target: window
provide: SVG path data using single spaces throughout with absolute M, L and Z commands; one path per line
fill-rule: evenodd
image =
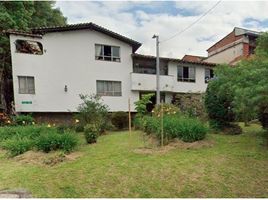
M 98 60 L 104 60 L 109 61 L 120 62 L 120 47 L 111 46 L 95 44 L 95 59 Z
M 136 58 L 134 56 L 133 61 L 133 72 L 135 73 L 152 74 L 156 74 L 156 59 L 152 59 Z M 168 75 L 168 63 L 169 62 L 160 60 L 160 67 L 159 65 L 160 71 L 160 75 Z
M 97 80 L 97 95 L 102 96 L 122 96 L 121 82 L 119 81 L 103 81 Z
M 43 53 L 43 47 L 41 43 L 40 42 L 25 40 L 16 40 L 15 44 L 16 46 L 16 52 L 19 53 L 25 53 L 29 54 L 42 55 Z
M 177 73 L 177 79 L 178 81 L 187 82 L 195 82 L 195 67 L 186 67 L 178 66 Z
M 207 82 L 214 77 L 214 74 L 212 69 L 206 68 L 205 71 L 205 83 L 209 83 Z
M 34 77 L 26 76 L 20 76 L 18 77 L 19 85 L 19 93 L 22 94 L 35 94 L 35 88 Z

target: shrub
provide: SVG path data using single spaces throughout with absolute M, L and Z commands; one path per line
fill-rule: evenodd
M 70 133 L 66 133 L 62 135 L 61 135 L 59 139 L 59 149 L 63 150 L 63 151 L 68 153 L 72 151 L 76 147 L 78 143 L 78 139 L 74 134 Z
M 40 132 L 47 130 L 47 127 L 39 126 L 15 126 L 13 127 L 2 127 L 0 130 L 0 142 L 14 137 L 25 138 L 33 139 L 37 137 L 42 133 Z
M 208 132 L 208 128 L 201 121 L 196 118 L 192 118 L 183 116 L 174 115 L 170 115 L 168 116 L 164 116 L 163 119 L 163 125 L 164 137 L 168 140 L 175 138 L 179 138 L 185 142 L 192 142 L 204 139 L 207 132 Z M 144 128 L 145 132 L 150 133 L 152 133 L 156 134 L 157 138 L 160 139 L 161 137 L 161 119 L 158 117 L 147 117 L 144 124 Z
M 98 127 L 101 133 L 105 132 L 106 128 L 107 130 L 107 125 L 109 122 L 108 110 L 108 106 L 106 105 L 102 102 L 100 97 L 96 95 L 90 95 L 92 96 L 84 95 L 80 94 L 80 98 L 81 98 L 83 102 L 79 105 L 77 109 L 79 113 L 75 116 L 83 126 L 84 126 L 88 124 L 97 124 Z
M 8 154 L 12 157 L 16 156 L 25 152 L 29 150 L 34 146 L 34 142 L 31 140 L 27 138 L 23 138 L 13 137 L 15 138 L 5 140 L 2 144 L 2 147 L 7 150 L 8 150 Z
M 112 113 L 111 117 L 111 121 L 114 126 L 118 129 L 122 129 L 127 128 L 128 124 L 128 113 L 120 111 L 118 112 L 116 112 Z
M 134 101 L 135 107 L 136 112 L 137 110 L 137 115 L 140 116 L 142 116 L 148 114 L 148 112 L 147 108 L 148 104 L 152 104 L 151 98 L 156 94 L 152 93 L 148 93 L 150 94 L 145 94 L 141 96 L 143 97 L 139 100 L 135 102 Z
M 47 153 L 54 150 L 59 149 L 60 143 L 60 135 L 55 132 L 47 132 L 46 134 L 41 134 L 39 138 L 38 137 L 36 143 L 37 149 L 43 151 Z
M 163 110 L 163 114 L 166 115 L 171 115 L 178 114 L 180 111 L 180 109 L 176 106 L 172 104 L 163 103 L 165 104 L 163 104 L 155 105 L 155 107 L 152 111 L 153 115 L 156 116 L 160 116 L 161 114 L 162 108 Z
M 63 133 L 69 129 L 70 129 L 68 125 L 60 124 L 62 125 L 58 125 L 56 128 L 58 133 Z
M 81 124 L 76 124 L 75 127 L 75 132 L 83 132 L 84 130 L 84 126 Z
M 242 129 L 239 125 L 235 124 L 230 124 L 230 125 L 224 128 L 223 131 L 225 134 L 233 135 L 237 135 L 242 134 Z
M 90 144 L 95 143 L 97 142 L 98 134 L 98 127 L 97 129 L 96 125 L 92 124 L 89 124 L 85 126 L 84 131 L 85 138 L 87 143 Z
M 54 150 L 58 150 L 59 149 L 64 151 L 65 152 L 69 152 L 71 151 L 77 146 L 78 142 L 77 138 L 73 133 L 69 132 L 65 132 L 62 134 L 58 134 L 57 131 L 53 130 L 51 130 L 41 135 L 37 138 L 36 145 L 37 149 L 43 151 L 47 153 Z
M 30 115 L 16 115 L 18 116 L 14 116 L 13 119 L 13 120 L 16 125 L 20 125 L 24 126 L 25 125 L 32 125 L 34 122 L 34 118 Z
M 215 80 L 211 80 L 208 85 L 205 97 L 205 105 L 210 121 L 210 126 L 213 128 L 222 130 L 225 127 L 230 125 L 230 122 L 234 121 L 235 117 L 235 115 L 233 111 L 232 103 L 233 99 L 233 94 L 232 94 L 227 85 L 225 89 L 221 89 L 222 83 L 223 82 L 227 80 L 216 79 Z

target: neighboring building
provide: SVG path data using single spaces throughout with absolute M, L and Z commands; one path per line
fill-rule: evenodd
M 76 112 L 78 106 L 81 102 L 78 94 L 97 94 L 102 96 L 104 103 L 108 105 L 111 111 L 128 111 L 128 98 L 130 98 L 131 104 L 131 112 L 135 111 L 134 102 L 138 100 L 143 93 L 156 91 L 156 70 L 155 57 L 136 54 L 136 50 L 142 45 L 140 43 L 111 31 L 92 23 L 70 25 L 58 27 L 47 27 L 34 29 L 29 33 L 14 31 L 7 31 L 10 37 L 13 77 L 15 108 L 18 113 L 33 113 L 45 117 L 46 113 L 62 115 L 68 113 Z M 205 92 L 207 85 L 207 81 L 215 64 L 197 61 L 192 62 L 169 58 L 160 58 L 160 86 L 162 98 L 165 102 L 171 102 L 175 93 L 201 93 Z
M 205 59 L 207 58 L 205 57 L 193 55 L 186 55 L 188 54 L 184 55 L 185 56 L 181 59 L 185 61 L 196 62 L 200 62 L 204 60 Z
M 225 63 L 233 65 L 240 61 L 240 60 L 248 57 L 253 54 L 256 47 L 256 39 L 260 34 L 260 32 L 253 31 L 241 28 L 235 27 L 232 32 L 216 43 L 208 49 L 207 48 L 208 56 L 208 57 L 202 61 L 217 63 Z

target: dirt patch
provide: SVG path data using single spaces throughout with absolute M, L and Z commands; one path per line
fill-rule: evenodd
M 166 145 L 163 147 L 155 147 L 157 146 L 151 147 L 144 147 L 138 148 L 134 150 L 135 153 L 144 154 L 163 154 L 169 152 L 170 150 L 177 149 L 193 149 L 208 148 L 212 147 L 214 145 L 214 141 L 208 140 L 197 141 L 195 142 L 189 143 L 181 141 L 182 140 L 175 139 L 167 145 Z M 150 138 L 150 142 L 153 142 L 154 145 L 155 143 L 154 139 Z M 153 145 L 148 145 L 151 146 Z
M 69 154 L 65 154 L 61 152 L 54 152 L 46 153 L 34 151 L 29 151 L 25 153 L 15 157 L 11 159 L 13 159 L 19 162 L 26 164 L 31 164 L 43 166 L 53 166 L 63 162 L 69 161 L 73 161 L 77 159 L 82 156 L 82 153 L 80 152 L 74 152 Z

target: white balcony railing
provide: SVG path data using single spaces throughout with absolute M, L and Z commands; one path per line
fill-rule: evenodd
M 131 73 L 131 88 L 132 90 L 143 91 L 156 91 L 156 75 L 154 74 L 147 74 L 135 73 Z M 175 80 L 174 76 L 168 75 L 160 75 L 160 91 L 172 92 L 174 89 Z

